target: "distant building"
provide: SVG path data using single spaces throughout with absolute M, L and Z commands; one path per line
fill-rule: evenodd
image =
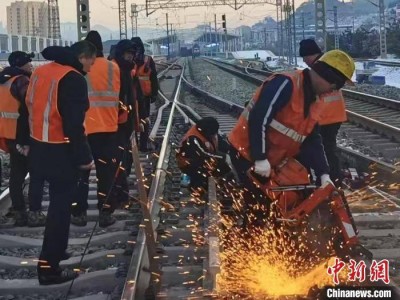
M 15 35 L 33 36 L 42 37 L 48 37 L 48 11 L 47 2 L 33 1 L 26 2 L 18 1 L 19 2 L 14 2 L 9 6 L 7 6 L 7 30 L 8 34 Z

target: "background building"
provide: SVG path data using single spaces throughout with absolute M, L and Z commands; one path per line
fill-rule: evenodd
M 48 37 L 48 7 L 47 2 L 34 1 L 26 2 L 19 1 L 11 3 L 11 5 L 7 7 L 7 30 L 8 34 L 15 35 L 33 36 L 42 37 Z

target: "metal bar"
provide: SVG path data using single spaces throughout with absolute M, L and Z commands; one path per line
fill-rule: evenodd
M 158 198 L 162 192 L 160 183 L 165 175 L 165 171 L 163 169 L 165 162 L 173 122 L 177 99 L 179 98 L 182 79 L 184 72 L 184 66 L 183 66 L 175 96 L 173 101 L 171 110 L 165 133 L 158 160 L 155 173 L 149 193 L 149 209 L 151 218 L 150 220 L 154 228 L 158 226 L 158 213 L 155 209 Z M 145 262 L 148 251 L 145 251 L 147 246 L 144 230 L 140 229 L 137 240 L 142 242 L 136 246 L 135 251 L 136 256 L 132 256 L 132 258 L 126 281 L 121 299 L 130 300 L 138 299 L 136 294 L 139 288 L 139 282 L 142 272 L 142 266 Z M 151 256 L 147 258 L 151 261 Z

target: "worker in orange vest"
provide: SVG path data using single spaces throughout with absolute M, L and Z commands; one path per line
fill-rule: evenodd
M 90 31 L 85 40 L 92 43 L 97 49 L 97 58 L 89 73 L 85 76 L 89 92 L 90 107 L 85 116 L 85 129 L 96 167 L 97 185 L 97 194 L 99 214 L 99 227 L 106 227 L 114 224 L 116 220 L 112 215 L 114 209 L 110 197 L 113 186 L 116 171 L 117 143 L 118 116 L 119 104 L 120 80 L 120 72 L 117 64 L 104 58 L 103 51 L 103 46 L 100 34 L 96 31 Z M 73 205 L 71 223 L 78 226 L 86 226 L 87 222 L 89 183 L 90 170 L 81 172 L 78 188 L 76 205 Z
M 340 163 L 337 153 L 337 135 L 341 125 L 343 122 L 347 121 L 345 102 L 341 91 L 336 90 L 321 96 L 319 96 L 324 98 L 325 107 L 319 121 L 320 127 L 320 131 L 326 155 L 330 168 L 330 176 L 337 187 L 341 186 L 342 179 Z M 301 41 L 299 51 L 305 63 L 310 67 L 323 55 L 321 50 L 313 39 L 307 39 Z
M 136 87 L 138 92 L 138 101 L 140 124 L 143 129 L 140 133 L 139 150 L 142 152 L 148 152 L 148 141 L 150 125 L 150 104 L 155 102 L 158 94 L 159 86 L 157 75 L 157 72 L 154 61 L 151 56 L 145 55 L 144 45 L 140 37 L 133 37 L 131 40 L 136 50 L 134 58 L 135 66 L 135 75 L 137 78 L 140 86 Z
M 51 46 L 43 50 L 42 54 L 45 59 L 55 61 L 39 67 L 32 74 L 26 97 L 26 104 L 29 112 L 30 142 L 29 160 L 30 164 L 30 173 L 49 182 L 49 188 L 50 202 L 47 215 L 44 238 L 38 265 L 38 278 L 40 284 L 45 285 L 62 283 L 77 278 L 77 273 L 60 269 L 60 261 L 68 258 L 67 249 L 72 206 L 75 190 L 78 182 L 79 170 L 90 170 L 94 164 L 85 132 L 84 123 L 85 114 L 89 107 L 88 88 L 84 75 L 89 71 L 96 58 L 96 47 L 87 41 L 80 41 L 69 47 Z
M 9 56 L 8 61 L 10 66 L 5 68 L 0 74 L 0 148 L 6 152 L 10 153 L 10 172 L 9 185 L 10 193 L 16 226 L 26 226 L 29 220 L 29 225 L 44 225 L 45 216 L 42 214 L 40 209 L 29 212 L 29 217 L 26 211 L 23 190 L 25 179 L 28 172 L 28 164 L 27 155 L 29 151 L 29 135 L 28 114 L 25 102 L 25 98 L 29 82 L 33 67 L 31 61 L 35 54 L 18 51 L 14 51 Z
M 287 158 L 296 157 L 306 168 L 312 168 L 320 179 L 323 186 L 331 181 L 329 175 L 329 166 L 326 159 L 321 139 L 318 130 L 318 123 L 324 104 L 318 96 L 342 88 L 352 77 L 355 67 L 353 59 L 345 53 L 339 50 L 333 50 L 324 54 L 317 62 L 312 65 L 312 69 L 299 70 L 274 75 L 268 78 L 257 91 L 253 99 L 245 108 L 236 125 L 232 130 L 228 138 L 231 145 L 230 157 L 240 179 L 246 188 L 245 198 L 247 207 L 245 217 L 253 216 L 245 222 L 262 221 L 268 216 L 269 202 L 264 200 L 263 194 L 253 183 L 247 174 L 251 167 L 258 176 L 266 178 L 270 176 L 272 170 Z
M 131 171 L 133 161 L 132 158 L 130 138 L 135 130 L 138 130 L 139 122 L 137 104 L 137 100 L 132 83 L 132 71 L 134 68 L 134 64 L 133 59 L 135 50 L 131 41 L 127 39 L 118 42 L 114 48 L 113 61 L 115 61 L 119 67 L 120 71 L 120 94 L 119 92 L 120 105 L 117 134 L 118 142 L 118 162 L 122 160 L 123 168 L 119 173 L 116 184 L 117 188 L 116 195 L 116 202 L 123 203 L 129 200 L 127 178 Z
M 190 178 L 190 182 L 189 186 L 192 191 L 202 194 L 207 189 L 208 181 L 208 177 L 212 175 L 219 176 L 226 174 L 230 171 L 229 160 L 230 162 L 229 156 L 225 153 L 221 152 L 218 147 L 220 143 L 218 134 L 219 124 L 215 118 L 211 117 L 206 117 L 197 121 L 184 136 L 181 142 L 180 147 L 176 155 L 178 166 L 183 173 L 187 174 Z

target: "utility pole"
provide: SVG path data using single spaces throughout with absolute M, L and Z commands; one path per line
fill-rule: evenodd
M 228 42 L 227 31 L 226 20 L 226 16 L 224 13 L 222 16 L 222 23 L 225 35 L 225 54 L 227 60 L 228 58 Z
M 335 31 L 334 35 L 335 39 L 335 49 L 339 49 L 339 34 L 338 25 L 337 10 L 337 6 L 333 6 L 334 20 L 334 29 Z
M 305 37 L 305 23 L 304 16 L 304 12 L 301 13 L 302 21 L 302 38 L 304 41 Z
M 166 13 L 166 17 L 167 33 L 167 60 L 169 60 L 170 54 L 170 47 L 169 32 L 168 14 L 169 13 Z
M 77 18 L 78 36 L 78 40 L 81 40 L 85 38 L 87 34 L 90 30 L 90 26 L 89 7 L 89 0 L 78 0 L 76 1 L 77 5 Z
M 120 35 L 120 39 L 127 39 L 127 31 L 126 12 L 126 0 L 119 0 L 119 19 Z
M 219 52 L 219 35 L 217 35 L 217 16 L 218 15 L 214 14 L 214 23 L 215 37 L 216 43 L 215 52 L 216 52 L 215 56 L 217 56 L 217 52 Z
M 385 11 L 384 0 L 379 0 L 379 10 L 380 36 L 380 54 L 381 58 L 386 59 L 387 57 L 387 53 L 386 34 L 386 28 Z
M 137 29 L 137 20 L 138 16 L 137 5 L 135 4 L 131 4 L 131 14 L 132 32 L 132 37 L 137 36 L 138 36 Z M 135 32 L 134 29 L 134 24 L 133 20 L 135 20 Z
M 323 52 L 327 51 L 326 50 L 326 17 L 325 4 L 325 0 L 315 0 L 315 27 L 316 33 L 315 31 L 316 40 L 317 44 L 318 44 Z
M 267 38 L 266 27 L 264 27 L 264 48 L 267 49 Z
M 294 63 L 296 67 L 297 65 L 297 49 L 296 45 L 297 43 L 296 34 L 296 30 L 295 13 L 295 9 L 294 0 L 292 0 L 292 9 L 293 27 L 293 49 Z

